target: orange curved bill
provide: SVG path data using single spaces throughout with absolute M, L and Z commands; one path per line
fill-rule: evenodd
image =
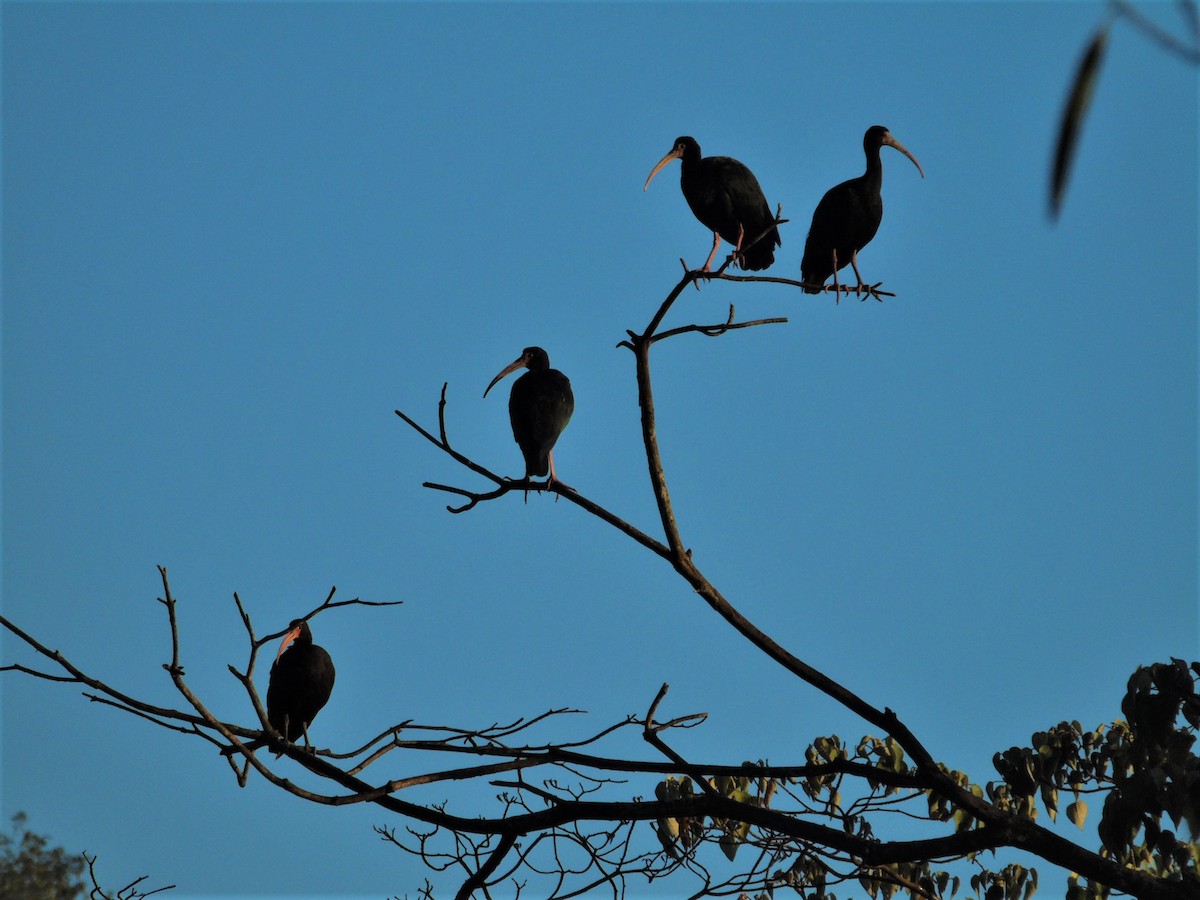
M 906 149 L 903 145 L 894 138 L 889 132 L 883 137 L 883 143 L 896 149 L 902 153 L 910 159 L 918 169 L 923 179 L 925 177 L 921 165 L 912 153 Z
M 301 626 L 296 626 L 287 632 L 283 637 L 277 653 L 276 662 L 291 644 L 298 638 L 301 632 Z
M 492 387 L 510 373 L 526 365 L 527 361 L 527 357 L 523 355 L 504 368 L 501 372 L 496 375 L 489 384 L 483 395 L 485 398 Z
M 682 151 L 678 148 L 674 148 L 657 163 L 650 173 L 644 185 L 643 189 L 644 193 L 648 188 L 651 181 L 660 170 L 673 160 L 682 157 Z

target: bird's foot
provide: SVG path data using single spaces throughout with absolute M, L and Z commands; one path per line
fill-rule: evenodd
M 707 269 L 700 269 L 694 270 L 690 269 L 684 259 L 680 258 L 680 262 L 686 277 L 691 279 L 692 286 L 698 291 L 700 290 L 699 281 L 706 273 Z
M 872 284 L 863 283 L 861 286 L 865 295 L 861 298 L 864 302 L 867 296 L 871 296 L 879 302 L 883 302 L 883 294 L 890 296 L 894 295 L 879 291 L 883 281 Z

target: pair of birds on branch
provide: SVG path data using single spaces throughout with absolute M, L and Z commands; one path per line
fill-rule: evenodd
M 774 217 L 754 173 L 738 160 L 722 156 L 702 157 L 699 145 L 693 137 L 683 136 L 653 169 L 644 184 L 644 191 L 658 172 L 674 159 L 681 159 L 681 188 L 687 203 L 698 220 L 713 232 L 713 247 L 701 271 L 708 272 L 722 239 L 733 245 L 735 258 L 743 270 L 762 271 L 774 264 L 774 248 L 781 243 Z M 820 294 L 827 279 L 833 275 L 837 291 L 837 272 L 850 263 L 858 280 L 857 291 L 866 286 L 857 267 L 857 253 L 875 236 L 883 216 L 881 147 L 891 146 L 908 157 L 925 177 L 918 161 L 884 126 L 875 125 L 867 130 L 862 141 L 867 164 L 865 174 L 837 185 L 826 192 L 814 212 L 800 267 L 805 293 Z
M 678 137 L 672 150 L 651 170 L 644 189 L 661 169 L 676 158 L 682 161 L 681 189 L 697 220 L 713 231 L 713 247 L 701 271 L 708 271 L 722 239 L 733 245 L 735 257 L 743 270 L 762 271 L 774 263 L 774 247 L 782 245 L 774 219 L 757 179 L 745 165 L 727 156 L 703 157 L 695 139 Z M 864 136 L 867 172 L 830 189 L 816 206 L 801 266 L 805 292 L 818 294 L 827 279 L 849 263 L 853 268 L 860 287 L 864 285 L 857 266 L 857 254 L 875 235 L 882 218 L 880 149 L 890 145 L 910 158 L 924 177 L 918 160 L 881 126 L 872 126 Z M 574 399 L 568 377 L 551 367 L 547 352 L 539 347 L 529 347 L 490 381 L 484 396 L 504 377 L 521 368 L 529 370 L 514 382 L 509 398 L 509 412 L 514 438 L 524 456 L 527 479 L 548 475 L 548 484 L 556 481 L 552 449 L 574 412 Z M 306 620 L 294 620 L 284 635 L 271 670 L 267 695 L 267 716 L 272 727 L 289 742 L 308 737 L 307 728 L 331 696 L 336 673 L 329 653 L 315 644 Z M 247 743 L 247 750 L 270 744 L 264 738 Z
M 549 474 L 549 482 L 555 481 L 552 448 L 573 413 L 574 400 L 569 381 L 561 372 L 550 368 L 548 355 L 542 348 L 530 347 L 493 379 L 483 396 L 504 377 L 522 367 L 529 370 L 514 383 L 510 396 L 509 409 L 514 436 L 526 460 L 526 479 Z M 283 637 L 270 672 L 267 696 L 267 717 L 272 727 L 291 744 L 303 737 L 308 745 L 308 727 L 330 698 L 335 679 L 335 669 L 328 651 L 314 643 L 308 621 L 299 619 L 291 622 Z M 278 751 L 278 745 L 266 737 L 245 743 L 247 751 L 269 746 Z
M 526 479 L 549 474 L 549 482 L 556 481 L 551 450 L 573 413 L 574 400 L 569 381 L 561 372 L 551 369 L 547 352 L 539 347 L 530 347 L 495 377 L 484 392 L 484 396 L 505 376 L 523 367 L 529 370 L 514 383 L 510 396 L 509 408 L 514 437 L 526 459 Z M 335 680 L 335 669 L 328 651 L 314 643 L 308 621 L 298 619 L 291 622 L 283 637 L 270 672 L 267 696 L 267 717 L 272 727 L 291 744 L 303 737 L 308 745 L 308 726 L 329 700 Z M 269 739 L 262 738 L 248 742 L 245 749 L 253 750 L 266 746 L 278 749 Z

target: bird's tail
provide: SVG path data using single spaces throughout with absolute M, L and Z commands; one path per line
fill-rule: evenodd
M 743 270 L 754 271 L 760 271 L 768 268 L 775 262 L 774 250 L 781 242 L 777 228 L 773 228 L 758 241 L 745 249 L 740 258 L 740 265 Z
M 828 278 L 828 274 L 822 275 L 808 267 L 809 260 L 805 259 L 801 265 L 801 280 L 807 285 L 823 285 L 825 280 Z M 823 287 L 813 287 L 805 286 L 802 291 L 807 294 L 818 294 L 822 293 Z

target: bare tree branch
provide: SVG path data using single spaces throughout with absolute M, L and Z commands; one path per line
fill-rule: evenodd
M 1047 830 L 942 765 L 891 709 L 876 707 L 792 654 L 739 612 L 700 571 L 675 517 L 658 440 L 650 361 L 652 348 L 663 339 L 693 333 L 716 338 L 734 330 L 787 321 L 778 317 L 737 323 L 733 305 L 724 323 L 662 327 L 686 286 L 703 280 L 758 281 L 805 287 L 790 279 L 727 275 L 732 256 L 715 272 L 685 271 L 641 332 L 630 331 L 622 345 L 634 353 L 644 450 L 663 537 L 655 539 L 567 485 L 503 478 L 455 449 L 447 435 L 447 382 L 439 397 L 437 436 L 397 409 L 396 415 L 441 451 L 494 486 L 487 492 L 428 482 L 424 486 L 466 499 L 458 513 L 516 490 L 553 492 L 667 561 L 695 593 L 751 644 L 789 672 L 881 731 L 887 740 L 868 736 L 855 748 L 841 746 L 838 738 L 819 738 L 805 751 L 805 764 L 717 764 L 689 760 L 673 746 L 672 732 L 704 723 L 705 713 L 661 717 L 669 686 L 663 684 L 643 717 L 631 716 L 573 739 L 540 740 L 540 730 L 558 727 L 578 710 L 560 709 L 476 728 L 400 722 L 350 751 L 302 748 L 286 741 L 270 723 L 253 681 L 259 650 L 284 632 L 257 637 L 250 614 L 236 593 L 233 598 L 247 635 L 250 651 L 244 671 L 228 666 L 247 692 L 258 727 L 230 724 L 215 714 L 187 684 L 177 610 L 165 567 L 159 567 L 171 644 L 170 662 L 163 665 L 185 705 L 177 710 L 145 704 L 86 674 L 0 616 L 0 623 L 53 665 L 48 672 L 16 662 L 0 670 L 88 688 L 84 696 L 180 733 L 197 736 L 223 749 L 241 785 L 253 770 L 277 788 L 314 803 L 336 807 L 366 803 L 409 821 L 404 839 L 391 828 L 376 831 L 436 871 L 462 870 L 457 897 L 488 896 L 501 883 L 521 894 L 526 875 L 545 876 L 549 890 L 538 895 L 562 899 L 601 887 L 621 897 L 628 876 L 656 878 L 687 870 L 701 882 L 696 897 L 832 885 L 858 879 L 932 900 L 940 895 L 929 878 L 929 863 L 1017 846 L 1092 880 L 1149 900 L 1183 900 L 1186 887 L 1091 852 Z M 501 789 L 494 814 L 453 812 L 445 805 L 416 803 L 419 786 L 465 781 Z M 721 881 L 699 856 L 702 847 L 716 845 L 731 859 L 740 846 L 756 856 L 737 873 Z M 638 729 L 654 759 L 604 755 L 606 740 L 629 728 Z M 287 760 L 317 778 L 318 788 L 299 786 L 254 751 L 263 738 Z M 889 840 L 874 829 L 896 817 L 927 824 L 928 834 L 913 840 Z M 344 606 L 392 606 L 401 602 L 335 601 L 336 587 L 304 619 Z M 374 777 L 378 764 L 393 753 L 404 754 L 403 776 Z M 656 828 L 662 848 L 646 851 L 633 837 L 639 822 Z M 411 769 L 414 754 L 441 754 L 450 763 Z M 663 778 L 645 800 L 645 776 Z M 881 299 L 877 284 L 850 290 Z
M 1131 3 L 1121 0 L 1112 0 L 1113 7 L 1122 15 L 1129 19 L 1136 27 L 1166 50 L 1193 65 L 1200 65 L 1200 28 L 1197 24 L 1195 4 L 1187 3 L 1182 4 L 1185 14 L 1185 19 L 1192 34 L 1192 43 L 1186 43 L 1145 16 Z
M 152 895 L 174 889 L 177 885 L 169 885 L 146 891 L 141 890 L 140 885 L 149 876 L 141 876 L 118 890 L 115 894 L 107 893 L 101 886 L 95 870 L 96 855 L 89 856 L 85 851 L 81 856 L 86 863 L 92 887 L 89 893 L 90 900 L 141 900 Z

